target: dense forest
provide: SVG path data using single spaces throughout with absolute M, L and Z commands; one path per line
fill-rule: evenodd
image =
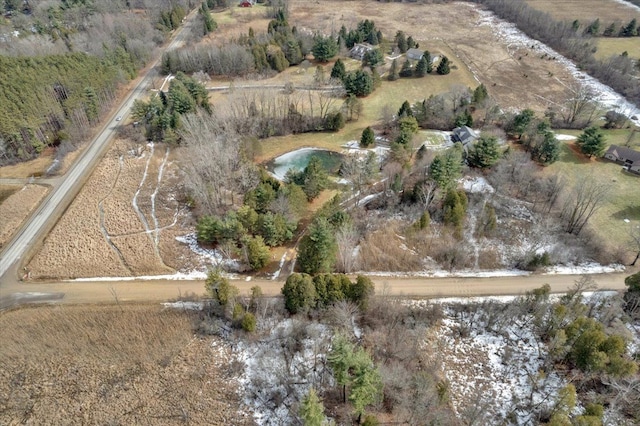
M 150 59 L 156 47 L 162 43 L 170 31 L 178 27 L 191 6 L 188 0 L 171 1 L 167 0 L 113 1 L 72 0 L 23 2 L 6 0 L 0 3 L 0 74 L 3 83 L 0 87 L 0 165 L 33 158 L 48 146 L 65 145 L 64 151 L 73 148 L 110 107 L 115 97 L 118 85 L 134 77 L 138 69 Z

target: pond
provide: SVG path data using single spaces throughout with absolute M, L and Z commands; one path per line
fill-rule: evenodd
M 288 170 L 292 168 L 296 170 L 301 171 L 305 168 L 313 157 L 319 158 L 324 168 L 330 173 L 337 173 L 343 158 L 343 155 L 337 152 L 318 148 L 304 148 L 286 153 L 269 161 L 265 164 L 266 168 L 278 179 L 283 180 Z

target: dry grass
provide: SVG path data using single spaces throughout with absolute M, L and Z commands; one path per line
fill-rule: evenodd
M 240 406 L 233 381 L 229 380 L 230 350 L 219 342 L 213 348 L 209 339 L 192 337 L 192 315 L 183 312 L 164 310 L 156 306 L 67 306 L 26 308 L 0 314 L 0 396 L 0 424 L 175 424 L 187 422 L 193 424 L 249 424 L 237 413 Z
M 0 178 L 28 178 L 33 176 L 38 177 L 44 175 L 46 171 L 53 161 L 54 157 L 54 153 L 53 150 L 45 150 L 41 156 L 33 160 L 8 166 L 0 167 Z
M 10 195 L 0 203 L 0 241 L 0 248 L 2 248 L 19 228 L 23 221 L 27 218 L 31 211 L 37 207 L 48 191 L 47 187 L 39 185 L 27 185 L 22 188 L 16 187 Z
M 526 0 L 529 5 L 534 8 L 548 13 L 558 20 L 571 21 L 577 19 L 584 24 L 587 24 L 598 18 L 603 25 L 607 25 L 611 22 L 618 20 L 626 23 L 635 17 L 640 20 L 640 13 L 630 5 L 626 6 L 613 0 Z
M 175 235 L 187 233 L 178 220 L 178 205 L 171 193 L 176 180 L 175 167 L 170 160 L 164 166 L 162 180 L 158 183 L 159 172 L 166 150 L 164 146 L 156 146 L 152 158 L 150 148 L 121 141 L 116 141 L 74 201 L 46 239 L 41 249 L 28 264 L 32 278 L 61 278 L 168 274 L 178 267 L 175 260 L 188 254 L 188 249 L 175 240 Z M 141 217 L 133 208 L 132 199 L 141 184 L 137 200 Z M 151 198 L 155 190 L 155 219 L 152 213 Z M 160 231 L 156 240 L 156 222 Z M 163 260 L 168 255 L 169 260 L 170 267 Z M 146 167 L 147 175 L 142 183 Z

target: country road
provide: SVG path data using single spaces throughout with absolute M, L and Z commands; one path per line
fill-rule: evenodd
M 157 74 L 156 67 L 160 60 L 162 50 L 151 65 L 146 68 L 146 72 L 139 77 L 137 82 L 108 119 L 97 135 L 85 148 L 82 154 L 45 199 L 18 231 L 0 254 L 0 297 L 7 296 L 6 284 L 16 280 L 20 263 L 28 257 L 52 228 L 84 184 L 107 149 L 115 133 L 120 122 L 115 120 L 116 117 L 126 118 L 135 100 L 144 97 L 151 81 Z M 177 47 L 182 43 L 186 33 L 184 29 L 190 25 L 197 12 L 197 7 L 186 19 L 184 25 L 177 30 L 172 40 L 163 50 L 169 50 Z
M 33 282 L 11 284 L 7 289 L 12 294 L 7 297 L 0 297 L 0 310 L 18 304 L 33 302 L 52 302 L 78 304 L 85 303 L 146 302 L 157 302 L 171 300 L 193 295 L 200 296 L 204 294 L 204 282 L 200 280 L 150 280 L 148 281 L 84 281 L 41 283 Z M 532 275 L 488 278 L 416 278 L 372 277 L 378 294 L 393 295 L 412 297 L 464 297 L 494 295 L 519 295 L 548 283 L 553 293 L 563 293 L 572 287 L 581 275 Z M 279 296 L 283 281 L 257 279 L 252 281 L 235 280 L 231 282 L 240 289 L 241 294 L 248 294 L 251 287 L 259 285 L 267 296 Z M 620 290 L 625 288 L 624 279 L 630 272 L 622 273 L 596 274 L 590 275 L 600 290 Z

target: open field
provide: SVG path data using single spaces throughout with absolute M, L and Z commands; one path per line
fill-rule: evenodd
M 569 184 L 575 184 L 578 180 L 592 175 L 597 181 L 608 183 L 611 187 L 608 198 L 602 208 L 596 212 L 589 223 L 588 228 L 596 238 L 602 241 L 611 252 L 625 252 L 628 257 L 635 253 L 628 252 L 629 237 L 628 237 L 630 226 L 640 226 L 640 193 L 637 189 L 640 184 L 640 176 L 624 173 L 620 165 L 606 160 L 589 160 L 579 152 L 574 143 L 563 143 L 561 156 L 559 161 L 546 168 L 547 172 L 557 172 L 562 174 Z M 628 133 L 627 129 L 626 134 L 622 131 L 608 132 L 607 143 L 623 145 Z M 633 261 L 632 256 L 627 262 Z M 628 224 L 625 219 L 629 220 Z
M 126 276 L 171 273 L 180 266 L 176 262 L 188 254 L 188 249 L 175 240 L 175 236 L 187 233 L 182 226 L 183 216 L 172 192 L 176 177 L 177 169 L 170 159 L 170 150 L 163 146 L 141 146 L 122 141 L 116 141 L 67 211 L 45 240 L 43 246 L 27 266 L 32 278 L 55 277 Z M 172 253 L 165 262 L 163 254 Z
M 29 213 L 35 209 L 47 193 L 49 189 L 45 186 L 29 184 L 23 187 L 14 187 L 10 194 L 4 199 L 0 198 L 0 249 L 8 242 L 24 220 L 28 217 Z M 6 187 L 0 187 L 0 194 L 4 193 Z
M 36 177 L 43 176 L 53 161 L 54 157 L 54 153 L 53 150 L 46 150 L 38 158 L 29 161 L 8 166 L 0 167 L 0 178 L 28 178 L 33 176 Z
M 240 407 L 232 374 L 230 350 L 223 342 L 193 335 L 194 314 L 148 305 L 129 305 L 109 306 L 92 305 L 55 307 L 44 306 L 19 309 L 0 314 L 0 401 L 0 424 L 147 424 L 154 425 L 177 424 L 249 424 L 238 411 Z
M 534 8 L 548 13 L 558 20 L 571 21 L 578 19 L 583 24 L 587 24 L 599 17 L 602 27 L 603 27 L 614 21 L 628 22 L 634 17 L 640 20 L 640 12 L 630 4 L 628 6 L 614 0 L 525 0 L 529 5 Z
M 640 42 L 637 37 L 611 38 L 601 37 L 597 39 L 597 47 L 598 49 L 595 54 L 596 58 L 601 59 L 606 59 L 614 55 L 620 55 L 626 51 L 630 57 L 636 58 L 640 57 Z

